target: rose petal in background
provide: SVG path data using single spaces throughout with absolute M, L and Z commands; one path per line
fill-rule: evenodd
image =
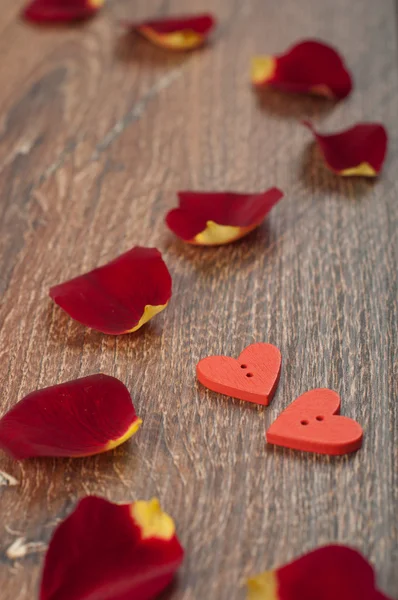
M 23 12 L 23 16 L 28 20 L 34 22 L 68 22 L 85 19 L 94 16 L 103 5 L 106 0 L 34 0 L 26 6 Z
M 339 133 L 323 135 L 318 133 L 309 121 L 302 122 L 313 134 L 323 155 L 326 165 L 333 171 L 342 176 L 358 176 L 375 177 L 380 173 L 386 156 L 388 139 L 386 130 L 382 124 L 376 123 L 360 123 Z
M 107 334 L 121 334 L 135 331 L 166 307 L 173 291 L 171 277 L 159 251 L 153 248 L 135 247 L 111 262 L 94 270 L 51 288 L 50 293 L 51 298 L 76 321 Z
M 354 549 L 341 545 L 329 545 L 315 550 L 276 570 L 263 573 L 248 580 L 248 600 L 368 600 L 389 600 L 386 596 L 376 589 L 374 569 L 363 556 Z
M 93 455 L 110 450 L 123 443 L 138 430 L 142 422 L 136 415 L 130 394 L 125 385 L 116 378 L 102 374 L 96 374 L 50 387 L 30 393 L 6 413 L 0 420 L 0 448 L 17 459 L 42 456 L 61 457 L 77 457 Z
M 291 47 L 283 54 L 272 56 L 263 56 L 255 57 L 252 62 L 252 83 L 256 86 L 271 86 L 286 92 L 314 94 L 334 99 L 343 99 L 352 91 L 352 80 L 342 58 L 336 50 L 322 42 L 315 40 L 307 40 Z
M 130 29 L 136 31 L 155 44 L 162 47 L 175 50 L 190 50 L 202 46 L 206 41 L 215 24 L 215 18 L 210 14 L 199 14 L 197 15 L 188 15 L 172 17 L 166 17 L 155 20 L 150 20 L 139 22 L 123 22 Z
M 228 192 L 201 192 L 183 191 L 178 193 L 179 201 L 179 207 L 170 211 L 166 217 L 166 222 L 171 231 L 186 242 L 196 245 L 220 245 L 235 241 L 259 226 L 272 208 L 283 196 L 283 192 L 274 187 L 262 193 L 256 194 L 243 194 Z
M 104 499 L 93 496 L 89 496 L 80 501 L 74 512 L 57 527 L 53 536 L 46 556 L 40 591 L 40 600 L 85 600 L 89 598 L 93 600 L 149 600 L 154 598 L 166 587 L 170 584 L 183 559 L 184 551 L 175 533 L 174 523 L 170 516 L 162 512 L 159 502 L 155 499 L 148 502 L 140 501 L 130 504 L 114 504 Z

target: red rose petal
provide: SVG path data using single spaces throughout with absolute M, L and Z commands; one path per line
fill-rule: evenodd
M 46 555 L 39 600 L 150 600 L 156 597 L 172 580 L 183 559 L 184 552 L 176 535 L 173 520 L 161 510 L 159 503 L 156 499 L 146 502 L 141 501 L 130 504 L 114 504 L 98 497 L 90 496 L 80 501 L 74 512 L 56 528 Z
M 344 131 L 334 134 L 323 135 L 316 132 L 311 123 L 303 120 L 303 124 L 311 130 L 315 137 L 328 167 L 333 171 L 343 176 L 361 176 L 374 177 L 378 175 L 382 168 L 386 155 L 388 139 L 386 130 L 383 125 L 376 123 L 360 123 Z
M 199 14 L 197 15 L 188 15 L 173 17 L 165 17 L 161 19 L 138 22 L 125 22 L 124 24 L 131 29 L 141 34 L 149 40 L 159 46 L 177 50 L 184 50 L 196 48 L 203 45 L 215 25 L 215 18 L 210 14 Z
M 105 0 L 34 0 L 24 8 L 23 16 L 28 20 L 34 22 L 67 22 L 89 18 L 95 14 L 103 5 Z
M 283 54 L 272 56 L 257 57 L 253 59 L 252 68 L 252 81 L 254 85 L 259 86 L 269 85 L 286 92 L 303 93 L 309 93 L 339 99 L 345 98 L 352 90 L 352 80 L 342 58 L 335 49 L 319 41 L 313 40 L 306 40 L 292 47 Z
M 330 545 L 315 550 L 276 570 L 266 572 L 253 578 L 248 581 L 248 600 L 337 600 L 389 600 L 386 596 L 375 588 L 375 577 L 373 568 L 362 555 L 352 548 L 340 545 Z
M 50 289 L 50 297 L 74 319 L 87 326 L 105 333 L 115 335 L 135 331 L 166 307 L 171 296 L 171 277 L 159 251 L 153 248 L 136 247 L 107 264 Z
M 283 192 L 276 188 L 272 188 L 262 193 L 256 194 L 241 194 L 229 192 L 197 192 L 187 191 L 179 192 L 179 207 L 170 211 L 166 217 L 166 222 L 169 228 L 179 237 L 189 243 L 199 245 L 216 245 L 225 244 L 237 240 L 259 226 L 273 206 L 283 197 Z
M 16 459 L 22 459 L 39 456 L 64 457 L 76 457 L 94 455 L 114 448 L 129 439 L 138 429 L 142 422 L 136 415 L 129 391 L 122 382 L 113 377 L 101 374 L 97 374 L 57 385 L 33 392 L 21 400 L 0 419 L 0 447 Z

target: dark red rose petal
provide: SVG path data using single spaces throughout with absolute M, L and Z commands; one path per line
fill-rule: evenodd
M 74 319 L 87 326 L 105 333 L 114 335 L 135 331 L 166 307 L 171 295 L 171 277 L 159 251 L 153 248 L 135 247 L 111 262 L 94 270 L 50 289 L 50 297 Z
M 248 581 L 248 600 L 313 600 L 389 600 L 386 596 L 376 589 L 375 577 L 373 568 L 362 555 L 352 548 L 340 545 L 330 545 L 315 550 L 276 570 L 266 572 L 253 578 Z
M 241 194 L 229 192 L 197 192 L 187 191 L 179 192 L 179 207 L 169 212 L 166 217 L 166 222 L 168 226 L 178 237 L 190 243 L 200 245 L 213 245 L 229 243 L 238 239 L 260 225 L 264 218 L 276 203 L 283 197 L 283 193 L 277 188 L 272 188 L 262 193 L 256 194 Z
M 345 98 L 352 91 L 352 80 L 342 58 L 334 48 L 316 40 L 306 40 L 288 49 L 286 53 L 274 56 L 257 57 L 253 59 L 252 68 L 252 81 L 254 85 L 259 86 L 269 85 L 286 92 L 303 93 L 309 93 L 339 99 Z
M 174 33 L 189 29 L 190 30 L 205 36 L 214 25 L 215 21 L 213 16 L 209 14 L 202 14 L 198 15 L 187 15 L 175 17 L 165 17 L 161 19 L 148 20 L 131 25 L 134 27 L 148 27 L 160 34 Z
M 192 49 L 201 46 L 206 40 L 215 25 L 215 18 L 210 14 L 199 14 L 197 15 L 186 15 L 174 17 L 165 17 L 161 19 L 143 21 L 141 22 L 123 22 L 127 27 L 141 34 L 157 45 L 177 50 L 183 50 Z
M 114 504 L 98 497 L 90 496 L 81 500 L 74 512 L 61 523 L 55 531 L 46 556 L 40 591 L 40 600 L 150 600 L 155 598 L 172 580 L 183 559 L 184 552 L 176 535 L 173 521 L 167 514 L 163 513 L 157 500 L 146 502 L 141 501 L 128 505 Z
M 116 378 L 101 374 L 97 374 L 50 387 L 30 393 L 5 414 L 0 421 L 0 447 L 16 459 L 22 459 L 39 456 L 64 457 L 87 456 L 104 452 L 112 449 L 130 438 L 138 429 L 142 422 L 136 415 L 130 394 L 124 384 Z
M 88 18 L 94 15 L 103 5 L 105 0 L 33 0 L 30 4 L 25 7 L 23 14 L 26 19 L 33 22 L 68 22 Z
M 315 137 L 328 167 L 333 171 L 343 176 L 363 176 L 374 177 L 378 175 L 382 168 L 386 155 L 388 139 L 386 129 L 379 123 L 360 123 L 344 131 L 334 134 L 323 135 L 316 132 L 311 123 L 303 120 L 303 124 L 311 130 Z

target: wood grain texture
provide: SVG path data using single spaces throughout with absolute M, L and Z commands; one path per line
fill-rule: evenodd
M 214 10 L 221 24 L 212 46 L 188 55 L 167 53 L 121 32 L 116 19 L 187 11 L 185 0 L 109 1 L 104 11 L 89 24 L 66 28 L 31 27 L 17 19 L 21 1 L 0 0 L 0 254 L 1 258 L 0 415 L 31 390 L 100 371 L 118 377 L 129 387 L 144 425 L 131 442 L 106 455 L 80 460 L 35 460 L 18 463 L 0 455 L 0 470 L 16 478 L 20 486 L 0 486 L 0 583 L 2 600 L 32 600 L 37 591 L 43 554 L 31 550 L 48 541 L 55 526 L 84 494 L 97 493 L 117 502 L 156 496 L 174 517 L 187 554 L 178 582 L 168 598 L 183 600 L 244 600 L 244 577 L 282 563 L 315 546 L 336 540 L 356 546 L 375 563 L 383 591 L 398 597 L 397 364 L 397 232 L 398 222 L 397 71 L 398 53 L 394 2 L 366 0 L 283 0 L 190 0 L 189 10 Z M 47 296 L 50 286 L 115 257 L 136 244 L 159 247 L 173 275 L 174 295 L 168 309 L 139 333 L 116 338 L 89 331 L 68 318 Z M 286 198 L 273 210 L 265 226 L 234 245 L 212 249 L 193 248 L 177 241 L 164 227 L 164 214 L 176 204 L 176 189 L 256 191 L 273 185 L 285 190 Z M 320 37 L 340 48 L 354 74 L 356 86 L 351 98 L 335 106 L 319 99 L 290 97 L 271 91 L 257 97 L 249 86 L 249 62 L 254 53 L 277 52 L 303 37 Z M 333 458 L 265 447 L 264 430 L 298 394 L 315 387 L 334 388 L 342 398 L 343 414 L 356 419 L 364 428 L 364 446 L 356 455 Z M 212 353 L 237 356 L 244 347 L 256 341 L 274 343 L 283 353 L 281 382 L 270 408 L 262 408 L 218 396 L 195 383 L 195 364 Z M 326 171 L 300 118 L 311 118 L 319 129 L 332 131 L 366 119 L 381 120 L 391 133 L 390 151 L 380 181 L 343 180 Z M 6 551 L 19 538 L 32 545 L 24 557 L 10 560 Z

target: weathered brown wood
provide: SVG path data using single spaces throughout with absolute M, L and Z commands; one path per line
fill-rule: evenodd
M 244 599 L 244 576 L 280 564 L 315 546 L 336 540 L 356 546 L 375 563 L 383 591 L 398 596 L 397 369 L 397 124 L 397 42 L 393 1 L 271 0 L 191 0 L 189 10 L 214 10 L 221 24 L 213 45 L 189 56 L 169 54 L 121 33 L 117 18 L 188 10 L 185 1 L 138 0 L 133 3 L 110 1 L 100 17 L 81 27 L 42 29 L 18 21 L 19 1 L 0 0 L 0 249 L 1 263 L 0 354 L 1 414 L 32 389 L 99 371 L 117 376 L 130 388 L 144 425 L 133 441 L 107 455 L 81 460 L 36 460 L 18 463 L 0 455 L 0 469 L 16 478 L 20 486 L 0 485 L 0 584 L 2 600 L 28 600 L 35 597 L 43 555 L 34 545 L 23 559 L 8 559 L 6 550 L 21 536 L 28 542 L 47 542 L 57 521 L 69 512 L 78 498 L 92 492 L 116 501 L 157 496 L 174 517 L 188 554 L 171 599 Z M 174 278 L 174 295 L 169 308 L 148 327 L 136 334 L 112 338 L 82 328 L 50 303 L 47 293 L 49 286 L 109 259 L 136 244 L 160 247 Z M 217 249 L 191 248 L 173 239 L 162 222 L 178 188 L 260 190 L 273 184 L 287 193 L 264 227 L 238 243 Z M 281 50 L 302 37 L 321 37 L 341 49 L 355 75 L 354 95 L 337 105 L 269 92 L 258 99 L 248 83 L 249 58 L 256 53 Z M 334 388 L 342 397 L 343 413 L 358 420 L 364 427 L 364 448 L 351 457 L 329 458 L 264 447 L 264 429 L 299 394 L 318 385 Z M 270 408 L 260 408 L 218 396 L 195 384 L 195 364 L 206 355 L 223 353 L 233 356 L 255 340 L 273 343 L 281 349 L 283 360 L 281 382 Z M 323 130 L 334 130 L 365 119 L 382 120 L 393 138 L 386 167 L 378 182 L 342 180 L 324 170 L 307 132 L 296 120 L 310 116 Z

